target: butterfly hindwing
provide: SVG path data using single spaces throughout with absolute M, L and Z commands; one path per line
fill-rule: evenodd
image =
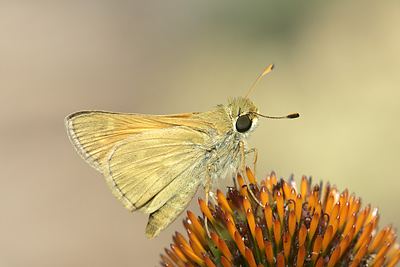
M 138 209 L 142 212 L 146 213 L 150 213 L 155 211 L 176 194 L 181 188 L 194 181 L 198 180 L 201 172 L 205 172 L 205 168 L 201 160 L 204 154 L 203 139 L 207 137 L 198 131 L 194 131 L 185 127 L 173 127 L 171 128 L 161 129 L 140 134 L 130 137 L 122 141 L 111 150 L 103 167 L 102 171 L 106 179 L 109 186 L 116 197 L 123 202 L 126 208 L 132 211 Z

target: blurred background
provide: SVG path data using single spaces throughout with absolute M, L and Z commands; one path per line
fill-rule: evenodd
M 279 177 L 287 178 L 293 173 L 298 182 L 302 175 L 312 176 L 314 181 L 329 181 L 341 191 L 347 189 L 363 199 L 363 206 L 379 207 L 381 228 L 392 221 L 394 226 L 400 227 L 398 200 L 400 180 L 400 77 L 399 73 L 400 59 L 400 2 L 366 1 L 355 3 L 280 1 L 181 1 L 4 1 L 0 2 L 0 256 L 0 266 L 156 266 L 164 247 L 169 247 L 174 231 L 183 232 L 182 216 L 155 240 L 147 240 L 144 233 L 148 215 L 128 212 L 110 192 L 101 174 L 88 166 L 77 154 L 67 138 L 63 122 L 65 115 L 80 110 L 103 110 L 155 114 L 167 114 L 210 110 L 218 104 L 225 104 L 229 97 L 244 96 L 260 73 L 271 63 L 276 63 L 275 70 L 262 79 L 250 96 L 264 114 L 277 115 L 299 112 L 302 116 L 296 120 L 263 120 L 248 142 L 250 146 L 258 148 L 258 177 L 262 178 L 273 169 Z M 196 214 L 200 214 L 195 199 L 189 208 Z M 196 197 L 204 197 L 204 190 L 200 190 Z M 232 181 L 222 181 L 223 188 Z

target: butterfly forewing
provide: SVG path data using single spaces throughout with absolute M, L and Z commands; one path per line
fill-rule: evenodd
M 68 136 L 78 152 L 91 166 L 100 171 L 101 171 L 100 165 L 104 162 L 105 158 L 112 148 L 117 145 L 120 141 L 137 134 L 154 130 L 166 128 L 177 125 L 179 119 L 186 119 L 192 117 L 195 113 L 189 113 L 167 116 L 158 116 L 135 114 L 118 113 L 98 111 L 81 111 L 69 115 L 65 120 Z

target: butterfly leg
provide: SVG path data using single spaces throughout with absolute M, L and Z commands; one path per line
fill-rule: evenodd
M 206 204 L 208 205 L 210 190 L 211 179 L 211 175 L 210 172 L 213 171 L 215 172 L 216 170 L 215 166 L 211 164 L 208 164 L 207 169 L 206 176 L 207 180 L 206 189 L 205 187 L 206 195 Z
M 257 148 L 252 148 L 247 150 L 246 149 L 246 154 L 249 153 L 254 153 L 253 161 L 254 169 L 254 178 L 257 183 L 257 168 L 256 168 L 257 166 L 258 152 Z
M 216 170 L 215 166 L 211 164 L 208 164 L 207 169 L 206 176 L 207 180 L 206 189 L 205 187 L 206 195 L 206 204 L 208 207 L 209 196 L 210 192 L 211 176 L 210 172 L 213 171 L 215 172 Z M 208 227 L 208 219 L 206 215 L 205 217 L 205 227 L 208 237 L 211 238 L 211 236 Z
M 255 154 L 253 161 L 254 159 L 254 166 L 257 159 L 257 151 L 255 148 L 246 150 L 245 151 L 244 144 L 242 141 L 240 141 L 237 149 L 239 149 L 241 158 L 240 160 L 241 164 L 241 171 L 246 183 L 248 191 L 254 200 L 255 201 L 262 207 L 264 207 L 264 205 L 259 201 L 250 188 L 250 182 L 247 175 L 245 164 L 245 154 L 252 152 L 256 153 Z M 256 170 L 257 169 L 253 170 L 256 171 Z

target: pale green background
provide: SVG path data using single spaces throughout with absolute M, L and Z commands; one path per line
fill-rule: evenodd
M 244 96 L 258 75 L 271 63 L 276 63 L 276 69 L 261 80 L 251 97 L 263 113 L 270 115 L 284 115 L 291 112 L 299 112 L 302 118 L 290 121 L 261 120 L 248 144 L 259 149 L 259 177 L 274 169 L 279 177 L 312 175 L 315 180 L 332 181 L 341 191 L 346 188 L 363 198 L 363 206 L 369 203 L 380 208 L 381 227 L 388 223 L 400 226 L 399 206 L 400 150 L 400 48 L 400 2 L 366 1 L 339 3 L 331 1 L 122 1 L 4 1 L 0 1 L 0 225 L 0 266 L 155 266 L 164 247 L 168 247 L 174 231 L 184 231 L 180 218 L 155 240 L 146 240 L 144 233 L 147 216 L 139 213 L 130 214 L 110 193 L 101 175 L 85 163 L 73 149 L 64 130 L 63 119 L 69 113 L 84 109 L 92 109 L 157 114 L 177 113 L 208 110 L 234 96 Z M 193 201 L 192 210 L 199 214 L 197 204 Z M 203 189 L 197 195 L 204 197 Z

